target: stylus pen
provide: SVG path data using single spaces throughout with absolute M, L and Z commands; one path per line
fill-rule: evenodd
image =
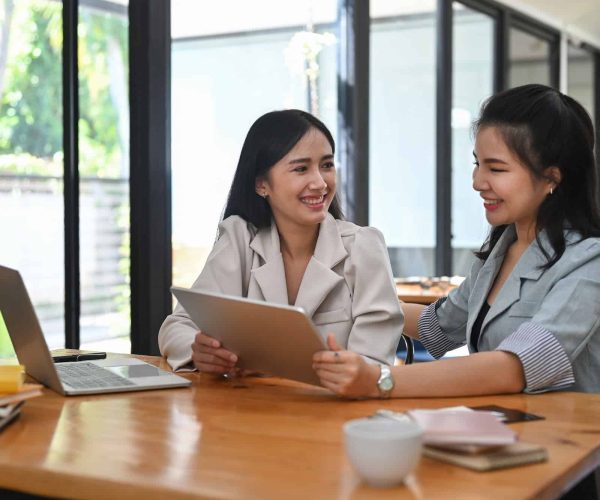
M 55 363 L 66 362 L 82 361 L 87 360 L 91 360 L 106 359 L 106 352 L 94 352 L 92 353 L 88 353 L 68 355 L 53 356 L 53 360 Z

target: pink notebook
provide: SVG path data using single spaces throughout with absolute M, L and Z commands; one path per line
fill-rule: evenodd
M 510 444 L 517 441 L 517 434 L 496 418 L 492 413 L 476 411 L 426 410 L 411 410 L 406 413 L 424 430 L 424 444 L 437 446 L 460 445 L 497 446 Z

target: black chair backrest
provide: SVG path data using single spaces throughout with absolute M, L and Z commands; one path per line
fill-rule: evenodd
M 405 360 L 404 359 L 404 364 L 410 364 L 413 362 L 414 356 L 414 346 L 412 338 L 402 333 L 401 338 L 404 343 L 406 351 Z

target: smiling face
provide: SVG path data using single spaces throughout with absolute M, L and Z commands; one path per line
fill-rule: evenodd
M 540 207 L 545 198 L 550 194 L 550 190 L 556 187 L 556 182 L 551 179 L 556 178 L 556 167 L 546 168 L 545 177 L 541 179 L 536 178 L 529 169 L 508 147 L 498 130 L 492 126 L 481 128 L 477 133 L 474 153 L 475 159 L 475 168 L 473 174 L 473 187 L 483 199 L 487 221 L 494 226 L 509 224 L 515 224 L 518 229 L 535 230 L 537 215 Z
M 332 148 L 325 135 L 315 128 L 310 128 L 307 132 L 289 152 L 268 171 L 266 178 L 256 179 L 256 192 L 261 196 L 265 195 L 270 206 L 277 225 L 313 226 L 322 222 L 325 218 L 336 191 L 336 174 Z

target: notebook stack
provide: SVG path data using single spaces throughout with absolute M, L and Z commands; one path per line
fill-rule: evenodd
M 25 400 L 38 396 L 42 394 L 42 386 L 37 384 L 24 383 L 24 367 L 19 365 L 0 365 L 0 430 L 1 430 L 17 419 L 20 413 Z
M 421 409 L 410 410 L 405 413 L 398 413 L 387 410 L 378 410 L 375 416 L 400 420 L 411 420 L 417 423 L 423 430 L 424 455 L 430 458 L 478 471 L 485 471 L 547 461 L 548 457 L 547 450 L 542 445 L 520 442 L 515 431 L 506 426 L 494 411 L 476 411 L 463 406 L 435 410 Z M 540 419 L 539 416 L 526 414 L 529 420 Z
M 535 444 L 519 442 L 517 434 L 498 419 L 492 412 L 476 411 L 451 410 L 413 410 L 406 413 L 424 429 L 424 454 L 428 457 L 478 471 L 492 470 L 539 462 L 547 460 L 547 453 L 545 447 Z

